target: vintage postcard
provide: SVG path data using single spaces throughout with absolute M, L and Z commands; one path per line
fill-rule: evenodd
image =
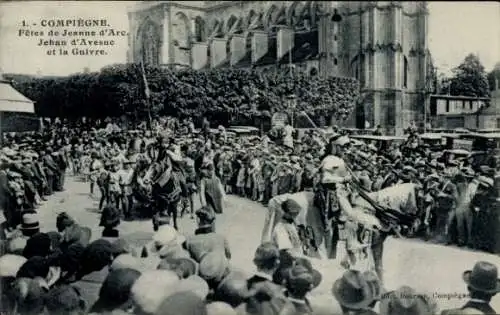
M 2 1 L 0 7 L 0 313 L 17 315 L 60 314 L 218 315 L 223 314 L 283 315 L 294 314 L 361 315 L 500 314 L 500 137 L 500 2 L 362 1 Z

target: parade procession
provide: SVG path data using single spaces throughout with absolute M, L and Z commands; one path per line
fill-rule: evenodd
M 429 16 L 447 11 L 427 2 L 229 1 L 160 1 L 106 2 L 83 3 L 109 16 L 80 16 L 83 7 L 58 7 L 49 2 L 27 5 L 39 14 L 37 23 L 23 20 L 16 36 L 46 50 L 49 69 L 28 75 L 11 49 L 0 52 L 13 56 L 0 63 L 0 256 L 0 315 L 120 315 L 420 315 L 497 314 L 500 310 L 500 256 L 500 55 L 491 73 L 486 71 L 478 54 L 468 54 L 448 77 L 440 76 L 430 52 L 440 50 L 429 44 Z M 89 60 L 83 70 L 73 71 L 69 60 Z M 0 4 L 4 12 L 20 12 L 20 3 Z M 484 11 L 500 10 L 499 3 L 485 4 Z M 109 53 L 122 48 L 121 59 Z M 45 36 L 58 31 L 61 37 Z M 129 29 L 117 26 L 118 19 Z

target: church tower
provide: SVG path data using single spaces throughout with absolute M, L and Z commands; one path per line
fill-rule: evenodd
M 292 63 L 295 69 L 310 75 L 356 77 L 361 83 L 362 102 L 343 125 L 358 128 L 381 126 L 386 128 L 388 133 L 400 134 L 412 121 L 423 121 L 426 92 L 427 68 L 430 58 L 427 41 L 428 11 L 426 2 L 419 1 L 198 1 L 145 1 L 129 12 L 130 31 L 128 61 L 177 68 L 252 67 L 266 71 L 277 67 L 286 68 Z

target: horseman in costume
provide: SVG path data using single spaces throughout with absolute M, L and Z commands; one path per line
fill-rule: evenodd
M 329 146 L 329 151 L 322 161 L 319 169 L 320 175 L 320 182 L 315 191 L 314 196 L 314 204 L 321 212 L 322 222 L 330 237 L 326 238 L 331 240 L 331 244 L 325 246 L 330 249 L 329 258 L 336 258 L 336 245 L 339 239 L 339 232 L 346 227 L 345 223 L 349 219 L 353 219 L 358 222 L 362 221 L 363 224 L 370 228 L 376 227 L 380 227 L 380 223 L 373 217 L 366 216 L 362 213 L 356 213 L 353 208 L 351 202 L 357 197 L 352 185 L 350 184 L 353 178 L 343 157 L 343 151 L 349 140 L 346 136 L 336 135 L 330 139 Z
M 145 178 L 151 178 L 152 186 L 152 194 L 154 202 L 154 206 L 153 225 L 155 230 L 163 223 L 168 223 L 172 220 L 173 225 L 177 230 L 177 212 L 178 204 L 182 197 L 186 195 L 185 178 L 183 170 L 181 166 L 183 161 L 182 157 L 166 146 L 166 141 L 162 141 L 157 149 L 157 161 L 152 164 Z

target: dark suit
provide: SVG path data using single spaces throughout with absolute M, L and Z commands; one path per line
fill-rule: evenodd
M 218 251 L 222 254 L 228 259 L 232 258 L 228 242 L 225 237 L 219 234 L 213 232 L 203 233 L 198 232 L 196 235 L 189 236 L 186 240 L 185 245 L 186 250 L 190 253 L 191 257 L 198 262 L 208 253 Z
M 50 155 L 45 155 L 42 159 L 42 160 L 45 167 L 46 176 L 47 174 L 48 190 L 47 192 L 50 196 L 54 190 L 54 184 L 58 177 L 59 172 L 56 164 Z
M 462 308 L 458 309 L 445 310 L 440 314 L 443 315 L 452 315 L 459 314 L 461 309 L 462 310 L 466 309 L 470 310 L 471 309 L 476 310 L 479 312 L 476 314 L 481 314 L 492 315 L 497 314 L 493 308 L 487 302 L 481 303 L 483 302 L 469 301 Z

